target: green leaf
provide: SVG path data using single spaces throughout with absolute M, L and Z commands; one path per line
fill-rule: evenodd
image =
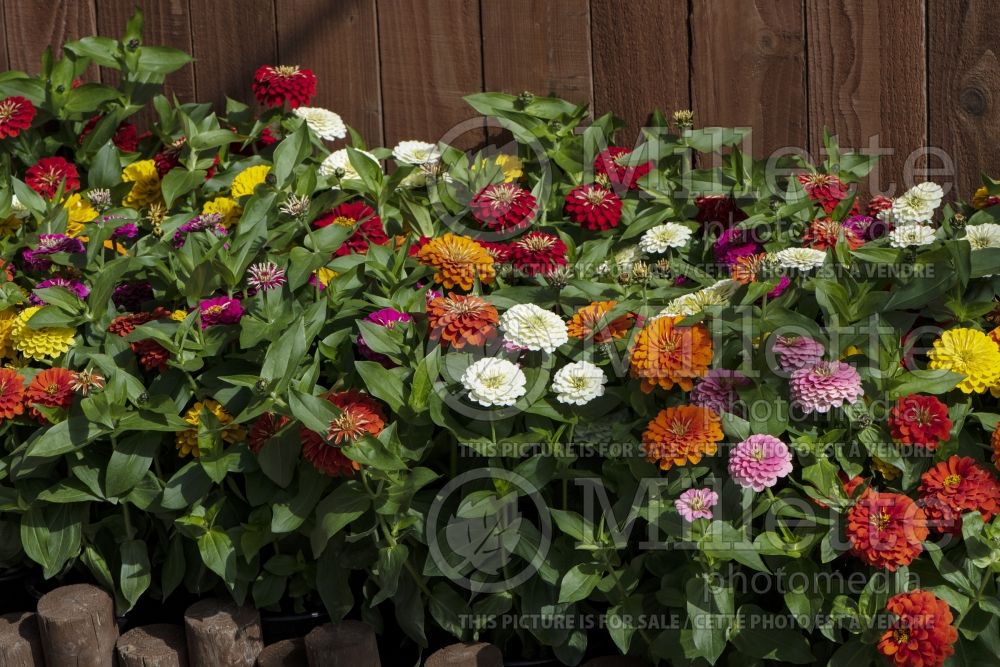
M 166 174 L 161 183 L 161 188 L 164 200 L 168 209 L 179 198 L 194 190 L 204 183 L 206 172 L 203 170 L 197 170 L 189 171 L 179 168 L 175 168 Z
M 698 654 L 713 664 L 717 661 L 725 648 L 728 629 L 732 622 L 734 610 L 734 594 L 731 588 L 714 585 L 704 577 L 698 576 L 688 581 L 686 585 L 686 603 L 688 614 L 691 620 L 693 641 Z
M 916 369 L 912 371 L 906 371 L 893 378 L 889 391 L 889 398 L 893 399 L 916 393 L 943 394 L 949 391 L 965 378 L 965 375 L 944 370 L 929 369 L 925 370 Z
M 405 545 L 397 543 L 389 546 L 380 548 L 376 566 L 378 583 L 380 587 L 379 591 L 373 598 L 371 604 L 375 606 L 385 600 L 393 597 L 396 593 L 401 572 L 409 554 L 409 550 Z
M 142 595 L 149 587 L 151 583 L 151 570 L 146 543 L 141 540 L 127 540 L 121 544 L 120 549 L 121 560 L 120 585 L 121 591 L 129 606 L 125 611 L 131 610 Z
M 121 182 L 121 159 L 117 148 L 112 141 L 107 141 L 97 152 L 91 162 L 91 167 L 87 176 L 90 188 L 112 188 Z
M 165 509 L 174 510 L 184 509 L 205 496 L 212 485 L 211 480 L 202 467 L 197 461 L 192 461 L 183 467 L 170 478 L 164 489 L 161 504 Z
M 777 621 L 784 620 L 754 605 L 742 605 L 739 611 L 738 620 L 740 630 L 733 640 L 734 646 L 743 654 L 751 657 L 777 661 L 784 664 L 812 664 L 815 658 L 810 650 L 808 641 L 801 633 L 794 630 L 777 627 Z M 770 617 L 776 622 L 767 622 Z
M 73 451 L 82 447 L 108 432 L 107 427 L 91 422 L 86 416 L 77 415 L 45 429 L 38 438 L 29 442 L 25 457 L 48 458 L 58 456 Z
M 566 573 L 561 580 L 558 603 L 572 603 L 587 599 L 603 576 L 603 570 L 597 566 L 589 563 L 575 565 Z
M 289 177 L 296 166 L 302 163 L 312 150 L 308 127 L 303 121 L 296 130 L 285 137 L 275 149 L 273 156 L 274 166 L 273 170 L 276 180 L 276 187 L 281 188 L 287 183 Z
M 236 552 L 232 541 L 227 533 L 217 528 L 211 528 L 196 540 L 202 560 L 207 567 L 221 578 L 231 589 L 235 583 L 236 575 Z
M 325 550 L 330 539 L 346 526 L 361 516 L 371 505 L 371 501 L 368 495 L 357 480 L 344 481 L 316 506 L 316 520 L 310 537 L 313 553 L 318 557 Z
M 406 403 L 403 393 L 405 370 L 401 368 L 387 369 L 377 362 L 369 361 L 357 361 L 355 366 L 369 392 L 386 403 L 395 413 Z
M 117 442 L 108 462 L 106 475 L 105 492 L 109 497 L 118 497 L 126 495 L 143 478 L 150 467 L 154 456 L 160 444 L 160 437 L 151 437 L 147 434 L 137 434 L 123 439 Z
M 21 517 L 20 535 L 25 554 L 43 567 L 43 575 L 48 579 L 59 573 L 67 562 L 80 552 L 83 520 L 87 516 L 89 505 L 85 503 L 52 505 L 34 505 Z
M 329 478 L 316 471 L 312 465 L 304 464 L 300 467 L 298 488 L 295 493 L 284 491 L 277 496 L 271 506 L 272 512 L 271 531 L 277 534 L 290 532 L 298 528 L 308 517 L 312 512 L 322 493 L 328 484 Z
M 300 458 L 301 440 L 297 426 L 293 425 L 284 429 L 279 435 L 267 441 L 257 456 L 257 461 L 265 475 L 281 487 L 285 488 L 291 483 Z
M 176 71 L 192 61 L 192 57 L 186 52 L 173 48 L 158 46 L 142 46 L 139 53 L 138 70 L 164 75 Z

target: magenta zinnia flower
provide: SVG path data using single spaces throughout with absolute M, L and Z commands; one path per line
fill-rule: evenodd
M 786 444 L 774 436 L 766 435 L 753 435 L 735 446 L 731 452 L 728 470 L 735 481 L 739 486 L 759 492 L 774 486 L 780 478 L 787 476 L 792 470 L 792 453 Z
M 713 250 L 716 260 L 729 266 L 735 263 L 738 258 L 757 254 L 763 251 L 763 247 L 753 239 L 750 231 L 733 227 L 723 231 L 713 246 Z
M 55 277 L 39 282 L 34 289 L 41 289 L 51 287 L 63 287 L 77 295 L 81 300 L 86 299 L 90 291 L 88 287 L 82 282 L 75 280 L 71 280 L 59 277 Z M 36 294 L 32 293 L 29 298 L 30 303 L 34 305 L 46 305 L 46 302 Z
M 685 521 L 692 522 L 697 518 L 713 519 L 712 508 L 718 503 L 718 494 L 708 487 L 697 489 L 689 489 L 683 492 L 674 503 L 676 509 Z
M 85 252 L 85 245 L 78 239 L 70 237 L 64 234 L 41 234 L 38 240 L 38 247 L 34 249 L 35 254 L 52 254 L 60 252 L 73 253 L 81 253 Z
M 242 305 L 238 299 L 222 296 L 200 301 L 199 306 L 201 321 L 201 328 L 205 329 L 214 325 L 238 324 L 244 313 Z
M 778 336 L 773 346 L 773 350 L 779 357 L 779 365 L 784 372 L 791 372 L 803 368 L 809 368 L 821 361 L 825 351 L 825 347 L 817 341 L 805 336 Z
M 738 371 L 719 369 L 712 369 L 703 377 L 698 380 L 690 392 L 689 399 L 691 404 L 708 408 L 718 414 L 725 412 L 733 412 L 739 397 L 736 391 L 736 387 L 749 385 L 749 379 Z
M 793 403 L 801 408 L 807 414 L 814 412 L 826 413 L 833 407 L 840 407 L 845 403 L 852 404 L 864 396 L 859 373 L 851 365 L 838 361 L 820 363 L 808 368 L 801 368 L 793 372 L 790 382 L 790 397 Z
M 123 283 L 116 286 L 112 293 L 112 301 L 117 307 L 121 307 L 129 311 L 135 311 L 140 310 L 143 303 L 154 299 L 154 293 L 151 284 L 147 282 L 136 282 L 134 283 Z
M 410 322 L 412 319 L 410 315 L 391 308 L 384 308 L 370 314 L 364 318 L 364 321 L 373 323 L 386 328 L 393 328 L 398 322 Z M 386 355 L 374 352 L 366 343 L 363 336 L 359 335 L 356 340 L 359 352 L 365 359 L 378 362 L 385 368 L 391 368 L 397 365 Z
M 112 236 L 117 239 L 135 239 L 138 235 L 138 228 L 136 224 L 131 222 L 129 222 L 116 227 L 113 231 Z

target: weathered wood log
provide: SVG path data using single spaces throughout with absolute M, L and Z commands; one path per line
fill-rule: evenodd
M 609 656 L 596 658 L 584 663 L 583 667 L 648 667 L 648 663 L 642 661 L 636 658 L 619 656 Z
M 219 599 L 206 599 L 193 604 L 185 611 L 185 626 L 190 667 L 253 667 L 263 647 L 260 619 L 257 610 L 247 606 L 240 607 L 231 601 Z
M 19 612 L 0 615 L 0 667 L 43 667 L 44 659 L 36 615 L 29 612 Z
M 459 643 L 441 649 L 432 654 L 425 663 L 425 667 L 503 667 L 503 658 L 501 652 L 496 646 L 486 643 Z
M 309 667 L 381 667 L 375 632 L 371 625 L 363 622 L 347 620 L 334 624 L 327 623 L 315 628 L 306 635 L 305 642 Z
M 37 618 L 47 667 L 115 667 L 114 651 L 118 633 L 112 598 L 100 588 L 87 584 L 77 584 L 58 588 L 44 595 L 38 603 Z
M 308 667 L 304 638 L 297 638 L 279 641 L 264 648 L 258 658 L 258 667 Z
M 188 667 L 187 648 L 184 630 L 181 626 L 169 624 L 154 624 L 135 628 L 122 635 L 117 642 L 117 650 L 120 667 Z

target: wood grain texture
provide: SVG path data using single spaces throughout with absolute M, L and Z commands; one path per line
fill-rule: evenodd
M 955 190 L 950 196 L 968 200 L 981 182 L 980 173 L 985 172 L 995 177 L 1000 173 L 1000 156 L 996 149 L 1000 139 L 1000 60 L 995 27 L 1000 19 L 1000 4 L 990 0 L 928 0 L 929 50 L 930 142 L 948 155 L 956 167 Z
M 318 79 L 315 105 L 336 111 L 372 145 L 381 145 L 382 129 L 377 18 L 375 0 L 339 0 L 333 4 L 326 0 L 276 0 L 279 60 L 284 64 L 296 64 L 313 70 Z
M 382 73 L 382 91 L 385 144 L 391 146 L 403 139 L 417 139 L 435 142 L 441 139 L 464 149 L 483 142 L 482 123 L 461 97 L 483 90 L 479 3 L 462 0 L 377 0 Z
M 776 2 L 772 0 L 693 0 L 692 28 L 692 92 L 696 126 L 748 126 L 754 130 L 750 138 L 754 156 L 763 157 L 783 146 L 805 147 L 808 141 L 806 91 L 805 51 L 802 6 L 799 0 Z
M 57 56 L 65 42 L 97 33 L 96 13 L 93 0 L 7 0 L 4 4 L 4 15 L 9 65 L 12 69 L 25 71 L 35 75 L 40 71 L 41 55 L 50 45 Z M 83 77 L 87 80 L 97 80 L 97 69 L 93 65 Z
M 6 34 L 6 11 L 4 5 L 4 1 L 0 0 L 0 69 L 5 70 L 9 69 L 8 50 L 8 42 Z
M 254 73 L 261 64 L 277 64 L 276 32 L 273 0 L 212 0 L 210 10 L 198 0 L 190 0 L 196 93 L 199 102 L 214 102 L 217 109 L 224 110 L 226 95 L 247 103 L 253 100 L 251 85 Z
M 898 0 L 891 5 L 854 0 L 832 3 L 825 0 L 806 0 L 806 11 L 809 75 L 810 150 L 817 161 L 822 159 L 822 139 L 824 126 L 839 137 L 841 146 L 876 153 L 891 150 L 893 154 L 884 154 L 863 189 L 873 194 L 896 195 L 913 184 L 912 179 L 902 178 L 908 157 L 926 145 L 926 44 L 924 38 L 924 0 Z
M 674 110 L 690 108 L 689 77 L 688 0 L 634 0 L 625 4 L 614 0 L 591 0 L 591 28 L 593 52 L 594 115 L 612 112 L 626 120 L 627 128 L 618 142 L 633 146 L 640 130 L 655 106 L 669 116 Z

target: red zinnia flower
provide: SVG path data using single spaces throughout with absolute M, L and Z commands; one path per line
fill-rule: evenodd
M 51 368 L 40 372 L 32 380 L 25 393 L 25 401 L 31 408 L 30 412 L 33 417 L 39 420 L 45 419 L 42 413 L 35 408 L 35 406 L 43 406 L 51 408 L 65 409 L 71 404 L 74 396 L 73 383 L 73 373 L 65 368 Z
M 350 238 L 334 252 L 336 256 L 343 256 L 353 252 L 362 253 L 367 251 L 369 244 L 382 245 L 388 243 L 389 239 L 384 230 L 381 220 L 373 208 L 361 201 L 354 201 L 341 204 L 317 219 L 312 223 L 313 229 L 319 229 L 332 224 L 356 228 Z
M 843 199 L 847 198 L 850 194 L 848 188 L 836 175 L 815 173 L 816 174 L 800 174 L 796 177 L 804 187 L 806 194 L 810 199 L 819 203 L 827 214 L 832 213 Z M 857 213 L 859 209 L 856 199 L 852 206 L 851 213 Z
M 576 186 L 567 196 L 565 200 L 565 213 L 574 222 L 589 230 L 607 230 L 618 226 L 621 216 L 622 202 L 613 191 L 598 184 Z
M 266 412 L 255 420 L 248 434 L 248 446 L 255 454 L 259 454 L 263 447 L 285 426 L 290 422 L 289 418 L 283 415 L 277 415 L 270 412 Z
M 864 239 L 858 236 L 855 230 L 827 217 L 812 221 L 803 236 L 803 240 L 813 248 L 820 250 L 824 250 L 835 247 L 841 232 L 843 232 L 845 240 L 849 248 L 853 250 L 861 247 L 864 243 Z
M 738 207 L 735 200 L 727 194 L 712 194 L 695 198 L 695 204 L 698 209 L 695 219 L 703 225 L 710 224 L 717 224 L 727 229 L 739 222 L 747 219 L 748 215 Z
M 65 182 L 63 194 L 68 194 L 79 190 L 80 186 L 79 174 L 75 166 L 61 157 L 49 157 L 41 159 L 26 171 L 25 183 L 39 194 L 51 199 L 58 191 L 60 184 Z
M 307 104 L 316 92 L 316 77 L 310 69 L 301 69 L 297 66 L 273 66 L 263 65 L 256 71 L 252 86 L 255 97 L 262 104 L 269 107 L 279 107 L 287 102 L 292 109 Z
M 867 215 L 876 219 L 881 211 L 891 209 L 892 205 L 892 199 L 883 195 L 874 196 L 868 203 L 867 210 Z
M 24 130 L 29 128 L 36 114 L 36 109 L 30 101 L 20 96 L 11 96 L 0 101 L 0 139 L 17 136 Z
M 347 391 L 328 394 L 325 398 L 341 410 L 341 414 L 330 423 L 328 430 L 324 437 L 304 427 L 300 429 L 303 457 L 310 462 L 321 472 L 329 476 L 350 476 L 361 467 L 358 463 L 346 457 L 341 450 L 342 446 L 352 444 L 365 435 L 378 436 L 385 426 L 385 416 L 380 405 L 369 396 L 357 390 L 352 389 Z
M 969 457 L 961 457 L 953 455 L 945 461 L 939 462 L 921 476 L 921 483 L 918 490 L 922 504 L 935 529 L 941 532 L 960 533 L 962 524 L 961 514 L 971 511 L 979 511 L 986 522 L 1000 512 L 1000 484 L 992 474 Z
M 958 633 L 953 624 L 953 617 L 948 605 L 928 591 L 915 590 L 895 595 L 889 599 L 885 608 L 898 619 L 882 634 L 877 649 L 897 667 L 941 667 L 946 659 L 954 653 L 953 644 L 958 640 Z
M 898 399 L 890 411 L 888 422 L 892 436 L 896 442 L 923 447 L 930 451 L 934 451 L 940 443 L 949 439 L 952 423 L 948 416 L 948 407 L 934 396 L 910 395 Z
M 108 327 L 108 332 L 113 333 L 121 337 L 125 337 L 134 331 L 136 327 L 148 323 L 157 319 L 167 319 L 170 315 L 170 311 L 163 307 L 157 306 L 153 311 L 149 312 L 127 313 L 114 318 Z
M 130 343 L 130 348 L 137 357 L 140 364 L 147 370 L 156 370 L 162 373 L 167 370 L 170 356 L 169 351 L 164 348 L 160 343 L 153 339 L 146 339 Z
M 909 565 L 923 550 L 922 542 L 926 539 L 929 533 L 926 516 L 921 508 L 907 496 L 889 492 L 881 493 L 868 488 L 849 510 L 847 534 L 852 546 L 851 551 L 872 566 L 894 571 L 901 565 Z
M 112 138 L 113 144 L 123 152 L 134 152 L 138 150 L 138 145 L 141 140 L 151 136 L 151 132 L 146 132 L 139 136 L 136 126 L 129 122 L 125 121 L 118 125 L 115 133 Z M 94 128 L 103 116 L 99 115 L 95 115 L 87 121 L 78 137 L 78 141 L 81 145 Z
M 23 383 L 25 378 L 12 369 L 0 368 L 0 419 L 8 420 L 23 413 L 24 409 L 23 399 L 24 395 Z
M 490 255 L 496 264 L 505 264 L 510 262 L 512 252 L 510 246 L 504 243 L 481 241 L 477 241 Z
M 595 160 L 594 165 L 595 172 L 606 177 L 611 184 L 616 187 L 626 187 L 630 190 L 638 189 L 638 180 L 647 174 L 652 170 L 654 164 L 650 161 L 637 165 L 628 164 L 632 153 L 627 149 L 622 147 L 612 146 L 601 152 Z
M 566 256 L 567 248 L 564 242 L 555 235 L 537 231 L 533 231 L 510 244 L 511 260 L 513 266 L 529 276 L 550 274 L 554 269 L 567 264 Z
M 478 222 L 488 229 L 502 232 L 520 230 L 529 226 L 534 219 L 538 209 L 537 200 L 530 192 L 514 183 L 501 183 L 486 186 L 470 202 L 471 213 Z

